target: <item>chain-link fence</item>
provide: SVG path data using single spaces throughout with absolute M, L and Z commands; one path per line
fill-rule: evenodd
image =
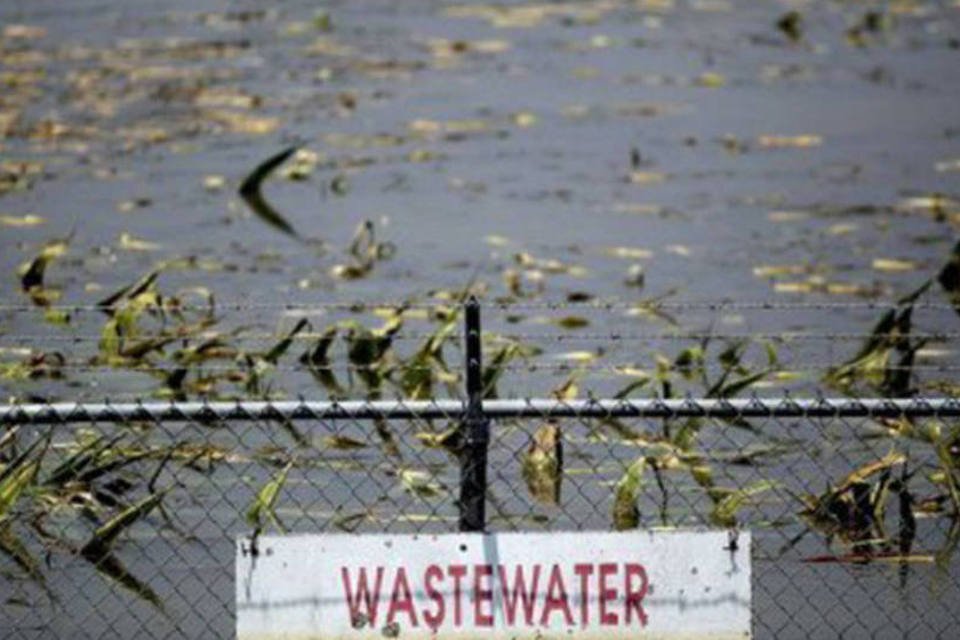
M 960 618 L 960 576 L 953 552 L 960 538 L 960 402 L 949 395 L 903 398 L 735 397 L 753 377 L 735 372 L 714 392 L 685 397 L 578 399 L 567 384 L 547 399 L 517 400 L 496 398 L 497 351 L 483 361 L 476 307 L 467 309 L 465 399 L 98 403 L 17 403 L 0 408 L 0 622 L 4 637 L 231 637 L 235 629 L 235 538 L 269 532 L 336 532 L 571 531 L 694 526 L 753 531 L 753 620 L 757 637 L 947 637 Z M 884 376 L 905 366 L 885 362 Z
M 20 406 L 0 411 L 4 425 L 2 490 L 3 626 L 7 637 L 229 637 L 234 633 L 234 538 L 260 531 L 321 532 L 452 532 L 459 528 L 467 403 L 439 402 L 249 403 Z M 952 423 L 960 414 L 960 401 L 790 400 L 779 401 L 694 399 L 667 401 L 486 401 L 481 416 L 491 420 L 486 513 L 487 530 L 605 530 L 641 527 L 705 526 L 753 530 L 755 632 L 758 637 L 947 635 L 956 623 L 960 581 L 953 552 L 960 535 L 956 518 L 959 445 Z

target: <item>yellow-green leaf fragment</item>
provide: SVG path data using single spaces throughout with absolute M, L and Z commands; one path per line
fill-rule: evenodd
M 914 262 L 909 260 L 886 258 L 877 258 L 872 261 L 872 268 L 879 271 L 888 272 L 901 272 L 915 270 L 918 265 Z
M 748 505 L 755 496 L 779 486 L 775 482 L 764 480 L 752 484 L 744 488 L 732 491 L 719 500 L 715 505 L 711 515 L 711 520 L 714 525 L 726 527 L 736 526 L 737 522 L 736 516 L 739 510 Z
M 22 216 L 0 215 L 0 225 L 17 228 L 33 227 L 45 224 L 46 222 L 45 218 L 34 214 L 27 214 Z
M 615 529 L 621 531 L 635 528 L 639 526 L 640 514 L 636 503 L 642 486 L 643 475 L 647 464 L 645 457 L 639 457 L 628 468 L 618 481 L 615 488 L 615 496 L 612 516 Z
M 247 523 L 254 528 L 254 536 L 258 536 L 264 529 L 266 522 L 271 522 L 283 531 L 277 519 L 274 509 L 281 490 L 294 463 L 290 462 L 274 477 L 270 480 L 260 489 L 245 515 Z

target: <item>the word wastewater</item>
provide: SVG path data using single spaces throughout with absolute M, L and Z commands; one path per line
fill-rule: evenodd
M 501 611 L 504 625 L 511 627 L 591 626 L 645 626 L 648 621 L 642 603 L 649 586 L 646 570 L 641 564 L 605 562 L 543 565 L 496 565 L 430 564 L 421 575 L 410 576 L 405 567 L 341 568 L 345 603 L 354 626 L 377 625 L 382 620 L 388 625 L 425 626 L 435 631 L 444 626 L 486 628 L 494 627 L 496 611 Z M 416 605 L 421 598 L 430 605 L 422 608 Z M 385 595 L 386 607 L 379 606 Z
M 263 536 L 253 548 L 247 539 L 238 540 L 237 569 L 237 630 L 240 640 L 296 637 L 329 638 L 436 637 L 533 638 L 574 633 L 579 637 L 628 638 L 651 634 L 660 637 L 715 637 L 742 638 L 750 635 L 750 532 L 740 532 L 738 543 L 732 546 L 726 531 L 671 530 L 610 533 L 464 534 L 405 536 L 377 535 Z

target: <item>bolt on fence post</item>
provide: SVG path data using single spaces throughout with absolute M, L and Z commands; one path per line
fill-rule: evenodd
M 485 529 L 485 503 L 488 447 L 490 422 L 484 414 L 482 404 L 483 395 L 480 305 L 475 296 L 471 296 L 465 306 L 465 343 L 467 404 L 462 423 L 464 438 L 460 455 L 461 479 L 459 506 L 460 511 L 459 530 L 463 532 L 479 532 Z

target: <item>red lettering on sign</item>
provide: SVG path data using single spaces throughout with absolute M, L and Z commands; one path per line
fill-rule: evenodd
M 617 573 L 617 564 L 613 563 L 601 563 L 598 568 L 598 584 L 599 616 L 601 625 L 614 626 L 618 624 L 618 617 L 616 613 L 607 609 L 608 604 L 617 600 L 618 594 L 616 588 L 610 587 L 608 585 L 607 579 Z
M 625 565 L 625 621 L 628 626 L 632 621 L 632 614 L 635 612 L 641 625 L 646 627 L 648 618 L 644 610 L 642 601 L 646 594 L 648 589 L 648 578 L 643 565 L 628 563 Z M 633 584 L 633 578 L 639 578 L 641 584 L 636 589 Z
M 522 565 L 516 565 L 514 572 L 514 579 L 512 585 L 507 575 L 506 567 L 499 565 L 498 569 L 505 614 L 507 625 L 515 625 L 518 601 L 518 597 L 522 605 L 525 624 L 530 627 L 534 624 L 533 617 L 537 591 L 541 568 L 539 564 L 533 566 L 531 585 L 528 590 L 525 584 Z
M 549 617 L 554 610 L 558 610 L 563 613 L 567 626 L 573 626 L 573 617 L 569 605 L 567 597 L 567 592 L 563 580 L 563 576 L 559 566 L 554 564 L 552 568 L 540 621 L 540 626 L 549 626 Z
M 421 622 L 436 634 L 443 627 L 462 628 L 464 624 L 482 628 L 493 628 L 496 619 L 494 601 L 494 571 L 499 585 L 505 626 L 571 627 L 578 623 L 585 630 L 591 623 L 602 626 L 633 625 L 635 620 L 642 627 L 648 626 L 648 618 L 643 602 L 649 590 L 649 579 L 642 564 L 605 562 L 600 564 L 504 565 L 428 565 L 422 575 L 422 581 L 411 584 L 406 567 L 340 567 L 341 578 L 351 622 L 357 626 L 377 626 L 381 593 L 385 597 L 386 579 L 391 586 L 385 615 L 387 625 L 398 621 L 404 628 L 417 628 Z M 566 581 L 575 577 L 578 583 L 579 598 L 572 602 L 573 593 L 568 591 Z M 541 575 L 549 567 L 550 572 L 545 589 L 540 589 Z M 472 620 L 464 621 L 464 608 L 472 602 Z M 617 576 L 622 567 L 624 574 L 622 588 Z M 443 582 L 448 576 L 452 582 L 452 589 Z M 590 612 L 592 602 L 598 608 L 595 615 Z M 452 601 L 452 620 L 447 616 Z M 575 615 L 574 609 L 579 604 L 579 615 Z M 623 613 L 617 606 L 623 600 Z M 387 570 L 396 572 L 391 577 Z
M 594 573 L 594 564 L 574 564 L 574 573 L 580 577 L 580 596 L 581 618 L 581 627 L 584 628 L 588 626 L 589 622 L 589 582 L 588 578 Z
M 424 582 L 425 592 L 428 598 L 434 602 L 436 606 L 436 614 L 432 613 L 425 608 L 422 613 L 425 624 L 435 632 L 439 626 L 443 623 L 445 615 L 445 601 L 442 594 L 434 585 L 434 581 L 439 581 L 443 579 L 444 573 L 440 566 L 436 565 L 430 565 L 425 572 Z
M 398 612 L 406 612 L 409 618 L 411 626 L 416 627 L 418 624 L 412 593 L 409 584 L 405 568 L 399 567 L 396 574 L 390 600 L 387 618 L 387 624 L 393 623 Z
M 448 567 L 448 573 L 454 580 L 454 626 L 459 628 L 462 624 L 462 612 L 461 597 L 462 595 L 461 580 L 467 573 L 467 569 L 465 565 L 452 565 Z
M 376 621 L 381 587 L 384 571 L 384 567 L 377 567 L 373 591 L 371 592 L 368 586 L 367 573 L 365 568 L 359 568 L 358 573 L 356 594 L 352 590 L 348 567 L 341 567 L 341 576 L 351 621 L 356 621 L 365 618 L 371 625 L 375 625 Z M 360 610 L 361 601 L 366 607 L 366 612 Z
M 490 564 L 474 565 L 474 582 L 473 586 L 474 598 L 474 622 L 477 627 L 493 627 L 492 598 L 493 593 L 489 582 L 493 573 L 493 568 Z M 486 603 L 488 613 L 484 613 L 484 603 Z

